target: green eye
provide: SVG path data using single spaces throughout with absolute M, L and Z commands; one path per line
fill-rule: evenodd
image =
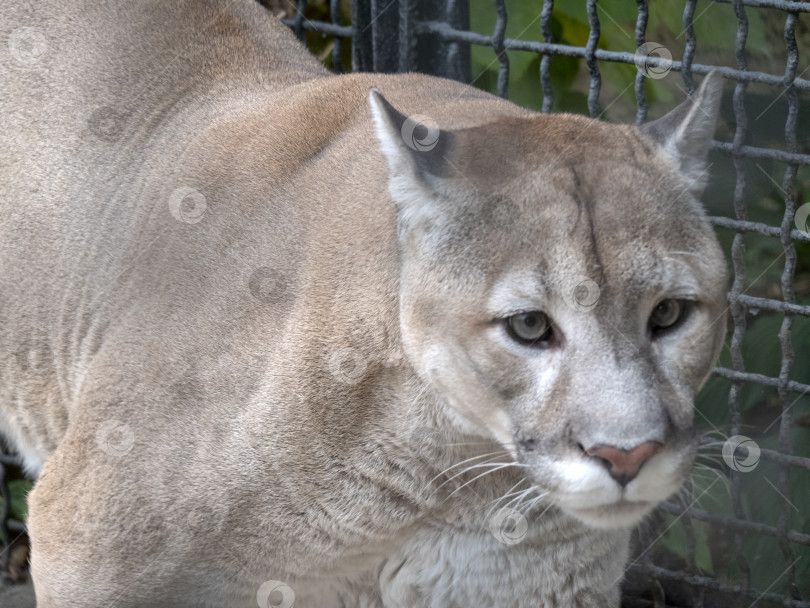
M 686 307 L 682 301 L 671 299 L 665 299 L 656 306 L 651 315 L 650 322 L 651 328 L 654 333 L 669 329 L 679 323 L 685 315 Z
M 507 326 L 512 337 L 518 341 L 524 343 L 529 343 L 544 342 L 550 339 L 552 332 L 552 328 L 549 319 L 545 313 L 538 311 L 531 311 L 533 312 L 520 313 L 507 318 Z

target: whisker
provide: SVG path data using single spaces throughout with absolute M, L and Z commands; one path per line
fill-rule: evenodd
M 514 491 L 520 484 L 528 481 L 524 478 L 522 478 L 505 493 L 505 494 L 498 498 L 491 500 L 490 504 L 499 502 L 509 497 L 517 494 L 523 491 L 523 490 Z
M 709 466 L 703 463 L 695 462 L 692 466 L 692 472 L 697 471 L 708 471 L 712 473 L 718 477 L 724 480 L 729 481 L 729 477 L 724 470 L 713 466 Z
M 490 445 L 494 442 L 488 441 L 482 441 L 478 442 L 471 442 L 449 443 L 441 444 L 442 447 L 469 446 L 474 445 Z
M 513 466 L 519 466 L 513 463 L 491 462 L 481 463 L 469 466 L 459 473 L 458 474 L 442 483 L 439 487 L 439 489 L 457 477 L 475 469 L 487 467 L 492 467 L 504 465 Z
M 516 465 L 516 463 L 497 463 L 496 468 L 485 472 L 464 483 L 464 484 L 457 488 L 449 495 L 444 499 L 446 500 L 465 487 L 478 479 L 494 472 L 500 470 L 511 467 Z
M 712 450 L 717 451 L 719 447 L 722 452 L 722 448 L 725 444 L 727 440 L 721 441 L 709 441 L 703 442 L 699 444 L 697 449 L 699 453 L 703 451 Z
M 535 491 L 537 495 L 535 498 L 527 497 L 526 501 L 525 506 L 521 506 L 520 510 L 527 516 L 535 506 L 544 498 L 549 495 L 549 492 L 541 492 L 537 486 L 533 486 L 533 490 Z
M 712 482 L 712 484 L 719 480 L 729 496 L 731 495 L 730 482 L 729 478 L 724 472 L 717 469 L 696 464 L 694 469 L 711 472 L 716 478 L 716 480 Z M 693 469 L 691 478 L 693 486 L 699 490 L 703 490 L 700 484 L 696 482 Z M 718 498 L 711 495 L 704 494 L 703 496 L 707 496 L 713 498 L 719 505 L 720 503 Z
M 521 478 L 516 484 L 512 486 L 506 494 L 495 499 L 488 504 L 492 505 L 487 509 L 486 516 L 488 518 L 492 516 L 495 512 L 501 508 L 501 503 L 509 497 L 513 497 L 524 492 L 524 490 L 511 491 L 513 490 L 522 483 L 527 482 L 526 478 Z
M 505 508 L 511 508 L 512 503 L 516 503 L 514 507 L 516 511 L 518 506 L 524 498 L 534 490 L 534 486 L 533 485 L 523 491 L 517 496 L 508 502 Z
M 453 469 L 463 465 L 466 463 L 484 458 L 491 457 L 499 457 L 505 454 L 508 454 L 508 452 L 504 450 L 496 452 L 492 452 L 490 453 L 472 457 L 458 463 L 452 465 L 443 470 L 428 482 L 428 486 L 438 479 L 440 477 L 451 471 Z
M 715 436 L 719 436 L 723 443 L 729 438 L 728 434 L 718 429 L 710 429 L 705 432 L 701 433 L 699 437 L 699 441 L 703 444 L 710 443 L 704 440 L 713 438 Z
M 461 476 L 474 469 L 478 468 L 498 466 L 505 463 L 497 461 L 499 457 L 495 457 L 487 462 L 477 464 L 466 467 L 458 473 L 447 479 L 438 486 L 436 490 L 440 489 L 449 483 Z
M 547 507 L 543 510 L 537 518 L 539 519 L 543 517 L 548 510 L 553 506 L 553 502 L 550 502 Z
M 721 466 L 724 462 L 724 460 L 720 454 L 696 454 L 695 461 L 707 462 L 714 463 Z

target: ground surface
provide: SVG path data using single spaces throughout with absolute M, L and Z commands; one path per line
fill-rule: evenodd
M 15 584 L 4 582 L 0 576 L 0 605 L 4 608 L 35 608 L 36 605 L 33 587 L 29 579 L 28 583 L 21 584 Z

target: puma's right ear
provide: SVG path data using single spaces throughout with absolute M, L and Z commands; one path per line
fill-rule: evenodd
M 661 118 L 641 126 L 641 130 L 660 145 L 677 161 L 690 183 L 692 192 L 698 195 L 702 192 L 707 181 L 705 160 L 715 132 L 723 86 L 723 78 L 719 71 L 715 70 L 707 75 L 694 95 L 670 112 Z
M 389 171 L 389 191 L 399 210 L 409 214 L 425 211 L 424 206 L 430 204 L 431 195 L 438 180 L 454 173 L 448 157 L 454 147 L 455 137 L 451 132 L 440 129 L 435 121 L 426 116 L 418 115 L 405 116 L 390 104 L 378 89 L 372 88 L 369 93 L 369 102 L 380 147 L 387 160 Z

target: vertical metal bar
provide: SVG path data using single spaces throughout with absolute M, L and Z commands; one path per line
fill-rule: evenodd
M 343 36 L 334 36 L 334 45 L 332 53 L 332 65 L 334 70 L 339 73 L 344 73 L 345 71 L 342 58 L 343 40 Z M 333 23 L 337 25 L 342 25 L 343 23 L 340 8 L 340 0 L 330 0 L 330 17 Z
M 700 576 L 700 572 L 697 565 L 696 556 L 696 539 L 694 527 L 690 510 L 694 502 L 694 486 L 691 480 L 686 484 L 689 502 L 683 512 L 681 518 L 685 533 L 686 539 L 686 558 L 688 571 L 694 576 Z M 704 608 L 704 588 L 698 585 L 691 586 L 692 596 L 692 608 Z
M 417 9 L 417 2 L 413 0 L 402 0 L 399 2 L 398 61 L 398 72 L 403 73 L 413 71 L 418 71 L 418 48 L 419 36 L 415 31 L 414 26 L 418 18 Z
M 354 34 L 352 42 L 352 60 L 353 70 L 359 72 L 367 72 L 373 70 L 373 41 L 371 33 L 371 22 L 372 18 L 371 9 L 371 0 L 353 0 L 351 4 L 352 12 L 352 21 Z
M 796 250 L 790 235 L 793 225 L 796 208 L 795 184 L 798 168 L 798 164 L 788 164 L 782 182 L 785 198 L 785 212 L 782 221 L 780 239 L 786 257 L 781 278 L 782 299 L 788 303 L 795 303 L 793 283 L 796 267 Z M 791 340 L 793 317 L 792 313 L 785 312 L 779 335 L 781 346 L 782 359 L 779 376 L 778 394 L 781 404 L 781 418 L 779 432 L 780 450 L 786 454 L 792 454 L 791 436 L 792 420 L 790 392 L 787 387 L 794 356 Z M 788 102 L 788 113 L 785 125 L 785 139 L 786 151 L 793 153 L 798 152 L 796 134 L 799 109 L 799 96 L 793 85 L 799 58 L 795 35 L 797 13 L 788 13 L 784 29 L 784 38 L 788 56 L 785 74 L 786 98 Z M 789 529 L 792 505 L 787 500 L 783 505 L 778 521 L 778 543 L 788 566 L 785 576 L 785 590 L 796 599 L 800 597 L 795 582 L 795 566 L 792 547 L 786 535 Z M 784 462 L 779 468 L 778 489 L 783 496 L 789 496 L 791 466 Z
M 399 47 L 397 36 L 399 29 L 399 0 L 371 0 L 371 20 L 370 24 L 373 48 L 373 71 L 381 73 L 396 73 L 399 66 Z M 412 0 L 401 0 L 407 2 Z
M 553 93 L 550 75 L 550 68 L 552 57 L 552 53 L 544 53 L 541 60 L 540 67 L 540 80 L 543 97 L 542 104 L 542 112 L 550 112 L 553 104 Z M 553 37 L 551 27 L 551 18 L 554 4 L 554 0 L 544 0 L 541 15 L 541 28 L 543 41 L 547 43 L 553 43 Z
M 683 20 L 684 30 L 686 37 L 686 41 L 683 58 L 682 75 L 685 84 L 690 95 L 696 87 L 692 76 L 691 67 L 695 53 L 696 47 L 696 39 L 693 20 L 697 2 L 697 0 L 687 0 L 684 10 Z
M 418 22 L 444 22 L 454 29 L 465 31 L 469 31 L 469 0 L 451 0 L 446 3 L 440 3 L 433 0 L 399 0 L 400 5 L 399 18 L 399 72 L 414 71 L 446 77 L 465 82 L 471 82 L 470 44 L 465 42 L 447 41 L 439 34 L 431 33 L 416 33 Z
M 304 22 L 307 6 L 307 0 L 298 0 L 297 9 L 293 30 L 297 38 L 303 42 L 305 39 L 305 32 L 303 28 L 303 20 Z
M 640 70 L 636 70 L 635 81 L 635 93 L 637 108 L 635 123 L 640 125 L 646 122 L 648 109 L 645 90 L 645 84 L 646 78 Z M 636 0 L 637 4 L 637 17 L 635 31 L 635 43 L 638 50 L 645 42 L 647 25 L 649 13 L 647 0 Z
M 0 458 L 0 502 L 3 502 L 0 506 L 0 575 L 8 570 L 9 555 L 10 553 L 9 548 L 11 540 L 10 532 L 8 526 L 8 521 L 10 510 L 10 494 L 7 482 L 5 463 Z M 3 450 L 2 437 L 0 437 L 0 456 L 4 454 Z
M 446 56 L 445 76 L 462 82 L 469 83 L 471 79 L 470 44 L 452 42 L 446 44 L 446 52 L 442 54 Z M 469 0 L 448 0 L 444 14 L 445 21 L 455 29 L 466 31 L 470 30 L 469 13 Z
M 506 99 L 508 95 L 509 63 L 504 44 L 505 33 L 507 22 L 507 14 L 504 0 L 495 0 L 497 15 L 495 29 L 493 35 L 493 47 L 500 63 L 499 68 L 497 86 L 497 94 Z
M 588 0 L 586 5 L 587 11 L 588 22 L 590 30 L 585 52 L 586 63 L 590 74 L 590 84 L 587 103 L 590 117 L 595 118 L 599 116 L 598 102 L 601 86 L 601 77 L 595 54 L 600 36 L 600 24 L 597 12 L 597 0 Z
M 734 236 L 732 247 L 732 261 L 734 272 L 734 280 L 729 296 L 734 329 L 731 341 L 732 368 L 743 373 L 745 369 L 742 347 L 746 326 L 745 309 L 738 299 L 744 288 L 746 275 L 744 233 L 739 231 Z M 736 125 L 734 135 L 732 156 L 736 179 L 734 194 L 734 208 L 737 219 L 746 220 L 746 207 L 745 198 L 747 174 L 745 157 L 740 151 L 747 133 L 747 116 L 744 103 L 746 83 L 741 81 L 734 86 L 733 105 Z M 745 54 L 745 41 L 747 34 L 747 21 L 741 0 L 734 0 L 734 7 L 738 20 L 738 28 L 735 49 L 738 67 L 743 70 L 748 70 Z M 729 395 L 729 407 L 731 415 L 731 436 L 739 435 L 742 421 L 739 399 L 742 383 L 734 380 Z M 742 573 L 742 585 L 745 590 L 750 589 L 750 568 L 743 547 L 743 534 L 735 530 L 733 540 L 737 561 Z M 747 520 L 741 501 L 741 472 L 731 470 L 731 495 L 734 514 L 737 519 Z M 694 12 L 694 2 L 690 2 L 691 9 L 688 20 L 687 37 L 691 35 L 692 45 L 688 42 L 684 57 L 689 56 L 689 65 L 694 54 L 694 29 L 691 22 L 691 16 Z M 688 77 L 684 69 L 684 80 L 691 91 L 694 86 L 690 72 Z M 687 27 L 687 15 L 685 11 L 684 22 Z

